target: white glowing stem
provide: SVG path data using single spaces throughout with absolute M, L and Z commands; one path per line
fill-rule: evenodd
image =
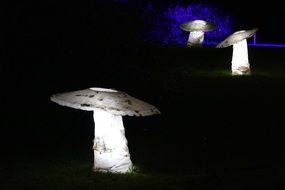
M 247 40 L 245 39 L 233 45 L 232 63 L 232 74 L 235 75 L 239 75 L 250 74 L 250 66 L 248 58 L 248 53 Z
M 187 46 L 191 47 L 192 46 L 201 46 L 204 40 L 204 32 L 202 31 L 194 31 L 190 32 L 187 44 Z
M 94 148 L 94 170 L 97 171 L 115 172 L 122 173 L 130 172 L 132 169 L 132 162 L 130 158 L 129 150 L 127 144 L 127 140 L 125 136 L 125 130 L 123 124 L 122 116 L 116 116 L 109 113 L 105 111 L 98 110 L 94 110 L 94 116 L 93 114 L 95 126 L 95 136 L 93 150 Z

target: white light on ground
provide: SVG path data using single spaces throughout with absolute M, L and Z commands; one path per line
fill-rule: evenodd
M 197 46 L 197 47 L 201 46 L 204 40 L 204 32 L 202 31 L 192 31 L 194 32 L 190 32 L 187 44 L 187 46 Z
M 247 40 L 245 39 L 233 45 L 232 63 L 232 67 L 231 67 L 233 76 L 234 75 L 241 75 L 250 74 L 250 64 L 248 58 L 248 53 Z
M 109 113 L 105 111 L 98 110 L 94 110 L 94 114 L 93 114 L 95 126 L 95 134 L 93 150 L 94 150 L 94 171 L 100 171 L 117 172 L 124 173 L 132 171 L 132 166 L 133 166 L 132 162 L 130 158 L 129 150 L 127 144 L 127 140 L 125 136 L 125 131 L 123 123 L 122 116 L 116 116 Z
M 254 29 L 248 30 L 241 30 L 234 33 L 229 36 L 223 41 L 216 46 L 216 48 L 225 48 L 233 45 L 233 49 L 231 65 L 232 75 L 249 75 L 250 73 L 250 64 L 248 58 L 248 50 L 247 39 L 254 35 L 257 30 L 259 29 L 255 28 Z
M 181 23 L 180 28 L 185 31 L 190 32 L 189 35 L 187 43 L 188 48 L 189 47 L 201 47 L 204 40 L 204 33 L 208 31 L 214 30 L 216 27 L 216 25 L 212 23 L 202 20 L 194 20 L 182 24 Z
M 131 96 L 121 91 L 111 89 L 99 88 L 89 88 L 87 89 L 51 95 L 51 100 L 63 106 L 89 111 L 93 111 L 93 116 L 95 128 L 94 131 L 94 142 L 93 146 L 94 154 L 94 171 L 118 173 L 124 173 L 131 172 L 133 168 L 133 164 L 130 157 L 127 140 L 125 136 L 125 131 L 123 123 L 122 116 L 128 115 L 129 116 L 147 116 L 155 114 L 160 114 L 160 111 L 152 105 Z

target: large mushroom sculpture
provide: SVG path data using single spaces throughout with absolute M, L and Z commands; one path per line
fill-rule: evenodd
M 208 31 L 210 31 L 216 29 L 216 25 L 213 23 L 208 22 L 203 20 L 194 20 L 182 24 L 181 23 L 180 28 L 185 31 L 190 32 L 187 43 L 188 48 L 189 47 L 200 47 L 202 44 L 204 40 L 204 33 Z
M 95 127 L 95 135 L 93 148 L 94 152 L 94 171 L 110 172 L 115 173 L 125 173 L 133 171 L 133 164 L 131 160 L 124 128 L 122 117 L 126 115 L 131 116 L 147 116 L 155 114 L 160 114 L 160 111 L 152 105 L 131 96 L 121 91 L 103 88 L 87 88 L 89 89 L 54 94 L 49 98 L 54 102 L 60 105 L 82 110 L 93 111 L 93 115 Z
M 229 36 L 215 47 L 218 48 L 225 48 L 230 46 L 233 45 L 233 49 L 231 65 L 232 75 L 250 75 L 250 65 L 248 57 L 247 39 L 254 35 L 254 33 L 259 30 L 255 27 L 254 29 L 248 30 L 241 30 L 234 33 Z

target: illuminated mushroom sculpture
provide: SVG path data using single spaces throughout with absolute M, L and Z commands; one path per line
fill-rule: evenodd
M 188 39 L 187 46 L 190 47 L 200 47 L 202 44 L 204 40 L 204 33 L 208 31 L 210 31 L 216 29 L 216 25 L 212 23 L 202 20 L 195 20 L 193 21 L 187 22 L 180 25 L 180 28 L 185 31 L 190 32 Z
M 216 48 L 224 48 L 233 45 L 233 51 L 231 65 L 232 75 L 249 75 L 250 73 L 250 64 L 248 59 L 248 55 L 247 38 L 252 37 L 257 30 L 259 29 L 255 28 L 254 29 L 248 30 L 241 30 L 234 33 L 227 37 L 226 39 L 216 46 Z
M 94 171 L 102 171 L 116 173 L 123 173 L 132 172 L 133 166 L 130 156 L 124 127 L 122 117 L 126 115 L 133 116 L 147 116 L 155 114 L 160 114 L 160 111 L 154 106 L 133 97 L 121 91 L 103 88 L 90 88 L 88 89 L 80 90 L 71 92 L 67 92 L 55 94 L 50 97 L 51 101 L 60 104 L 60 105 L 82 110 L 93 111 L 93 115 L 95 127 L 95 135 L 93 148 L 94 152 Z

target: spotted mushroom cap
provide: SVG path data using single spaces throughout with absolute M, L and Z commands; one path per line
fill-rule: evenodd
M 230 46 L 243 40 L 249 38 L 254 35 L 255 32 L 259 30 L 256 28 L 253 29 L 249 30 L 241 30 L 234 33 L 229 36 L 219 44 L 215 47 L 218 48 L 224 48 Z
M 188 22 L 187 22 L 180 25 L 180 28 L 185 31 L 189 32 L 196 31 L 204 31 L 202 32 L 210 31 L 216 29 L 216 25 L 212 23 L 202 20 L 196 20 Z
M 160 114 L 160 112 L 157 108 L 152 105 L 140 100 L 133 97 L 121 91 L 111 89 L 101 88 L 91 88 L 87 89 L 70 92 L 61 93 L 55 94 L 50 97 L 51 101 L 59 104 L 60 105 L 78 109 L 90 111 L 97 110 L 101 110 L 106 111 L 112 114 L 122 116 L 126 115 L 133 116 L 133 115 L 138 116 L 146 116 L 156 114 Z

